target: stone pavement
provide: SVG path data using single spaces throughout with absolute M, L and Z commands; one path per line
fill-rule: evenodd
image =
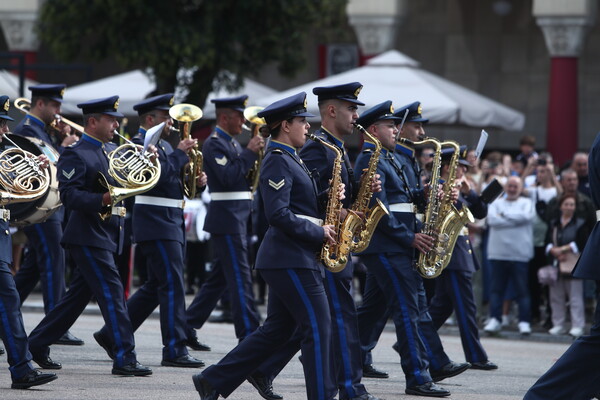
M 10 389 L 10 378 L 7 370 L 0 374 L 0 399 L 173 399 L 182 400 L 199 398 L 193 387 L 191 376 L 200 370 L 161 367 L 161 343 L 159 322 L 157 318 L 151 318 L 142 325 L 135 335 L 138 358 L 141 363 L 154 369 L 154 374 L 147 378 L 117 377 L 110 374 L 112 362 L 95 342 L 91 334 L 104 324 L 96 306 L 92 303 L 71 329 L 72 333 L 85 340 L 86 345 L 80 347 L 52 346 L 51 357 L 63 364 L 63 369 L 58 371 L 59 379 L 49 384 L 32 389 L 20 391 Z M 526 391 L 535 381 L 568 347 L 570 339 L 560 338 L 560 342 L 541 340 L 549 335 L 541 334 L 524 339 L 510 331 L 499 337 L 481 339 L 491 359 L 500 366 L 499 370 L 490 372 L 470 370 L 456 377 L 445 380 L 439 384 L 452 392 L 451 400 L 512 400 L 521 399 Z M 395 341 L 394 327 L 388 326 L 384 332 L 380 342 L 374 353 L 377 367 L 390 372 L 390 378 L 385 380 L 367 379 L 363 381 L 369 391 L 380 398 L 390 400 L 419 398 L 404 394 L 404 379 L 397 354 L 390 348 Z M 208 323 L 199 333 L 200 340 L 208 344 L 214 349 L 210 352 L 190 352 L 195 356 L 204 360 L 209 365 L 219 361 L 236 343 L 232 325 Z M 274 383 L 275 391 L 284 395 L 286 400 L 306 399 L 301 363 L 295 357 Z M 443 329 L 442 340 L 448 354 L 454 361 L 463 361 L 464 357 L 459 339 L 453 327 Z M 34 296 L 26 301 L 23 309 L 26 328 L 29 333 L 42 317 L 40 297 Z M 250 384 L 244 383 L 228 398 L 235 400 L 262 399 Z M 5 355 L 0 357 L 0 362 L 6 363 Z

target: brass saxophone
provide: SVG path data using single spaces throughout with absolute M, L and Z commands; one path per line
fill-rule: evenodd
M 258 112 L 262 111 L 265 107 L 255 106 L 244 109 L 244 118 L 253 126 L 249 127 L 244 123 L 243 128 L 251 131 L 252 137 L 254 137 L 260 134 L 265 139 L 271 135 L 267 130 L 261 129 L 266 126 L 266 122 L 264 119 L 257 116 Z M 260 176 L 260 169 L 264 155 L 264 149 L 260 149 L 257 159 L 254 164 L 248 172 L 245 178 L 250 182 L 249 186 L 252 193 L 255 193 L 258 188 Z
M 317 136 L 309 133 L 307 137 L 327 147 L 336 153 L 336 157 L 334 163 L 332 175 L 332 180 L 329 191 L 328 200 L 324 225 L 333 225 L 336 230 L 336 245 L 331 245 L 327 242 L 323 244 L 320 255 L 321 260 L 326 268 L 330 271 L 335 273 L 343 270 L 348 262 L 352 246 L 354 233 L 358 228 L 362 222 L 360 217 L 350 209 L 343 222 L 340 218 L 343 206 L 338 197 L 339 189 L 342 182 L 341 176 L 343 157 L 342 152 L 335 146 L 329 143 Z
M 371 141 L 375 144 L 375 148 L 369 160 L 368 167 L 362 179 L 361 185 L 359 189 L 357 197 L 350 209 L 356 212 L 364 214 L 364 221 L 354 235 L 351 251 L 355 253 L 359 253 L 365 250 L 368 246 L 376 228 L 381 218 L 385 215 L 389 215 L 389 212 L 383 203 L 377 198 L 376 203 L 371 209 L 369 205 L 373 194 L 371 190 L 371 183 L 376 173 L 382 146 L 379 140 L 372 135 L 359 124 L 355 124 L 356 128 L 360 131 Z

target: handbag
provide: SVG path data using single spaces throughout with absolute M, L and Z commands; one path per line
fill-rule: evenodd
M 538 277 L 538 280 L 541 285 L 546 285 L 550 286 L 557 282 L 558 276 L 558 269 L 552 265 L 547 265 L 540 268 L 537 273 Z
M 570 276 L 579 258 L 579 255 L 571 252 L 565 254 L 566 257 L 565 260 L 559 262 L 559 270 L 562 276 L 563 275 L 568 275 Z

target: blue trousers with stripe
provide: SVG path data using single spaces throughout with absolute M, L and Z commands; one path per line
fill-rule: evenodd
M 361 339 L 361 346 L 368 347 L 378 338 L 381 332 L 373 332 L 382 329 L 381 320 L 387 318 L 387 307 L 390 311 L 396 328 L 396 334 L 400 352 L 402 368 L 406 378 L 407 388 L 433 381 L 428 371 L 429 363 L 427 351 L 419 324 L 428 320 L 432 324 L 425 307 L 424 311 L 422 301 L 426 303 L 423 285 L 421 278 L 413 268 L 411 256 L 402 254 L 369 254 L 360 256 L 373 278 L 367 280 L 367 294 L 372 293 L 363 300 L 363 304 L 358 311 L 358 320 Z
M 136 361 L 133 332 L 127 311 L 122 283 L 114 261 L 114 256 L 112 252 L 103 249 L 85 246 L 70 246 L 69 251 L 77 267 L 74 272 L 68 291 L 55 307 L 47 314 L 29 336 L 29 346 L 31 353 L 35 356 L 47 356 L 50 352 L 49 346 L 64 334 L 74 323 L 84 310 L 93 294 L 101 311 L 105 322 L 109 329 L 109 333 L 115 356 L 114 365 L 119 367 Z
M 472 283 L 472 277 L 473 273 L 469 271 L 445 269 L 440 276 L 436 279 L 435 294 L 431 301 L 429 310 L 433 323 L 434 329 L 439 329 L 454 311 L 460 333 L 462 345 L 466 360 L 471 363 L 476 362 L 482 362 L 488 359 L 487 355 L 480 341 L 479 332 L 476 317 L 476 305 L 473 292 Z
M 183 279 L 183 268 L 184 246 L 180 242 L 169 240 L 157 240 L 155 241 L 146 241 L 138 243 L 137 248 L 143 254 L 147 264 L 148 279 L 127 301 L 128 314 L 134 331 L 147 319 L 157 306 L 160 306 L 160 318 L 163 347 L 163 359 L 173 359 L 188 354 L 185 342 L 187 338 L 185 315 L 185 299 Z M 105 325 L 102 329 L 103 337 L 109 337 L 108 326 Z
M 0 337 L 4 343 L 12 379 L 17 379 L 22 377 L 34 369 L 30 362 L 32 357 L 28 349 L 28 344 L 27 335 L 25 331 L 21 312 L 19 298 L 11 271 L 8 264 L 4 262 L 0 262 Z
M 23 229 L 28 239 L 28 251 L 21 266 L 14 279 L 22 304 L 40 280 L 43 295 L 44 309 L 46 315 L 58 302 L 66 292 L 65 279 L 65 260 L 64 251 L 60 243 L 62 236 L 62 229 L 60 221 L 51 220 L 43 223 L 28 226 Z
M 340 399 L 349 399 L 363 395 L 368 392 L 362 383 L 362 360 L 357 318 L 355 305 L 352 293 L 353 265 L 350 260 L 345 269 L 337 273 L 326 271 L 324 283 L 329 304 L 332 323 L 332 358 L 331 363 L 335 366 L 336 378 Z M 282 351 L 273 356 L 259 367 L 258 371 L 272 381 L 300 349 L 302 336 L 299 330 Z
M 302 337 L 301 349 L 308 400 L 330 400 L 335 396 L 336 388 L 333 369 L 330 364 L 331 322 L 328 301 L 320 271 L 300 269 L 264 269 L 259 271 L 269 287 L 269 296 L 267 310 L 267 317 L 263 325 L 242 341 L 217 364 L 209 367 L 202 374 L 222 396 L 227 397 L 252 373 L 269 357 L 283 348 L 298 328 Z
M 230 304 L 233 317 L 236 336 L 240 340 L 252 333 L 260 325 L 260 316 L 255 306 L 252 282 L 251 270 L 248 258 L 248 247 L 246 235 L 213 235 L 211 239 L 215 259 L 213 263 L 213 269 L 186 311 L 187 324 L 191 328 L 200 329 L 207 320 L 223 293 L 228 289 L 231 300 Z M 188 331 L 188 336 L 195 334 Z

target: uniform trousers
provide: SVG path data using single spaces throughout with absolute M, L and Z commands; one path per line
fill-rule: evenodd
M 213 269 L 186 311 L 187 324 L 191 328 L 200 329 L 208 319 L 222 294 L 228 289 L 230 294 L 232 315 L 233 315 L 236 338 L 242 339 L 254 331 L 260 325 L 260 316 L 256 308 L 254 300 L 251 271 L 248 259 L 248 245 L 246 235 L 220 235 L 214 234 L 211 238 L 215 260 L 213 264 Z M 195 334 L 188 332 L 188 337 Z
M 356 311 L 355 305 L 352 293 L 353 265 L 350 260 L 345 269 L 337 273 L 325 271 L 325 277 L 324 284 L 328 299 L 332 323 L 332 357 L 331 364 L 335 366 L 336 378 L 340 399 L 348 399 L 361 396 L 367 392 L 362 382 L 362 360 Z M 259 367 L 258 371 L 272 381 L 300 348 L 302 337 L 301 332 L 297 332 L 284 349 L 269 359 Z
M 12 379 L 18 379 L 24 376 L 34 369 L 30 362 L 32 358 L 28 348 L 27 335 L 25 331 L 21 312 L 20 311 L 20 301 L 13 277 L 9 265 L 5 262 L 0 262 L 0 337 L 4 343 Z
M 331 320 L 328 302 L 321 271 L 301 269 L 263 269 L 259 272 L 269 286 L 269 296 L 267 310 L 267 317 L 264 324 L 247 337 L 218 363 L 206 369 L 201 375 L 223 396 L 227 397 L 252 373 L 269 357 L 276 352 L 284 350 L 283 346 L 289 341 L 297 328 L 302 334 L 301 351 L 308 400 L 331 400 L 336 392 L 335 378 L 330 362 Z
M 53 308 L 63 296 L 66 290 L 65 281 L 65 260 L 64 251 L 60 243 L 62 236 L 62 229 L 60 221 L 48 221 L 46 222 L 25 227 L 24 232 L 28 239 L 28 251 L 22 265 L 14 278 L 21 302 L 26 299 L 40 280 L 43 295 L 44 309 L 46 314 Z
M 459 329 L 463 349 L 466 361 L 473 363 L 486 361 L 488 357 L 480 341 L 479 332 L 476 317 L 476 305 L 473 292 L 472 283 L 473 272 L 461 270 L 453 270 L 445 269 L 439 277 L 435 279 L 435 294 L 429 307 L 429 312 L 431 316 L 434 328 L 438 330 L 450 316 L 454 312 Z
M 564 354 L 558 359 L 546 373 L 541 376 L 525 395 L 524 400 L 587 400 L 596 396 L 600 393 L 600 294 L 597 294 L 597 304 L 594 316 L 594 322 L 589 336 L 583 336 L 574 341 Z
M 68 291 L 55 307 L 42 320 L 29 336 L 29 348 L 34 357 L 48 356 L 50 352 L 49 346 L 64 334 L 74 323 L 84 310 L 94 294 L 109 331 L 109 337 L 113 345 L 113 351 L 115 355 L 114 366 L 119 367 L 136 361 L 133 332 L 127 311 L 122 284 L 114 260 L 113 251 L 87 246 L 80 246 L 72 245 L 68 249 L 76 265 Z
M 396 328 L 397 342 L 397 348 L 401 357 L 401 364 L 406 377 L 407 387 L 424 384 L 432 380 L 427 368 L 438 369 L 451 362 L 443 350 L 439 337 L 433 326 L 430 315 L 427 310 L 427 302 L 423 285 L 422 279 L 412 266 L 412 256 L 403 254 L 389 253 L 385 254 L 368 254 L 361 257 L 370 272 L 376 277 L 367 281 L 367 290 L 380 290 L 385 296 L 371 295 L 371 301 L 377 300 L 377 305 L 368 302 L 359 308 L 358 317 L 361 338 L 368 338 L 361 345 L 367 347 L 375 336 L 371 329 L 380 329 L 382 319 L 386 318 L 386 306 L 390 308 L 392 317 Z M 369 287 L 375 280 L 377 287 Z M 372 313 L 365 312 L 370 309 L 376 311 Z
M 170 240 L 156 240 L 154 241 L 144 241 L 137 244 L 137 249 L 142 252 L 147 263 L 148 279 L 127 301 L 127 308 L 133 331 L 137 330 L 142 323 L 148 318 L 156 307 L 160 305 L 160 319 L 163 348 L 162 359 L 173 359 L 188 354 L 185 342 L 187 338 L 185 315 L 185 299 L 183 279 L 183 269 L 184 245 L 176 241 Z M 108 327 L 104 326 L 102 330 L 103 337 L 108 337 Z

